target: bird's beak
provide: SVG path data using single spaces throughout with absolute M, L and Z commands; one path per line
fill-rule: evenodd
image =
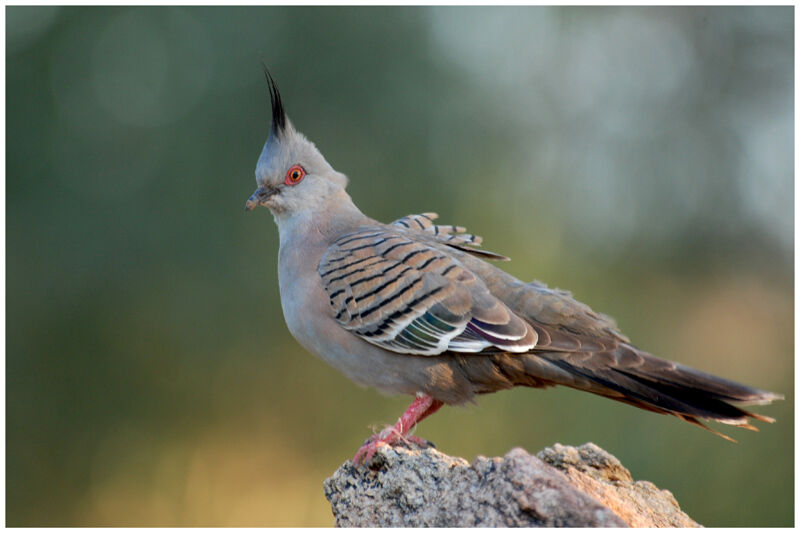
M 256 207 L 265 204 L 268 199 L 276 193 L 278 192 L 278 189 L 268 186 L 263 186 L 258 188 L 257 188 L 247 201 L 245 207 L 245 211 L 250 211 Z

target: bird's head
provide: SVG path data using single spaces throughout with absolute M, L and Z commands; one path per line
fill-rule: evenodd
M 267 206 L 276 217 L 312 210 L 321 210 L 334 198 L 342 194 L 347 184 L 347 177 L 334 170 L 311 141 L 295 129 L 287 118 L 277 86 L 268 71 L 265 70 L 270 96 L 272 112 L 272 121 L 269 135 L 256 165 L 255 176 L 258 187 L 246 203 L 245 209 L 249 211 L 260 205 Z

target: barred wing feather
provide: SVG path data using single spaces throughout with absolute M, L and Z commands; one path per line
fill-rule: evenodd
M 508 257 L 488 251 L 474 248 L 481 245 L 482 237 L 467 233 L 465 227 L 450 225 L 436 225 L 433 221 L 438 218 L 438 214 L 430 212 L 426 213 L 408 215 L 393 222 L 392 225 L 410 231 L 422 232 L 436 241 L 485 259 L 507 261 Z
M 422 355 L 437 355 L 446 351 L 474 353 L 489 349 L 511 352 L 527 352 L 536 345 L 537 334 L 529 324 L 517 316 L 489 292 L 483 281 L 447 253 L 446 248 L 427 242 L 427 238 L 401 228 L 389 226 L 377 226 L 359 230 L 341 237 L 324 254 L 319 266 L 319 272 L 336 320 L 345 328 L 367 341 L 395 352 Z

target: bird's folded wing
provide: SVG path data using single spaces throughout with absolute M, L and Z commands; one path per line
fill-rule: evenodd
M 537 336 L 533 328 L 492 295 L 480 279 L 447 253 L 447 248 L 403 228 L 388 226 L 376 226 L 362 229 L 339 238 L 323 255 L 319 267 L 323 286 L 328 295 L 335 318 L 341 326 L 369 342 L 395 352 L 422 355 L 436 355 L 446 351 L 463 352 L 478 352 L 491 347 L 509 352 L 526 352 L 536 345 Z

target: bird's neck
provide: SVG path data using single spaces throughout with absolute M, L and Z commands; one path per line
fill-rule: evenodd
M 342 235 L 374 221 L 369 218 L 358 209 L 343 188 L 329 198 L 323 209 L 307 209 L 290 212 L 273 213 L 279 231 L 281 245 L 302 242 L 307 245 L 314 243 L 327 246 Z

